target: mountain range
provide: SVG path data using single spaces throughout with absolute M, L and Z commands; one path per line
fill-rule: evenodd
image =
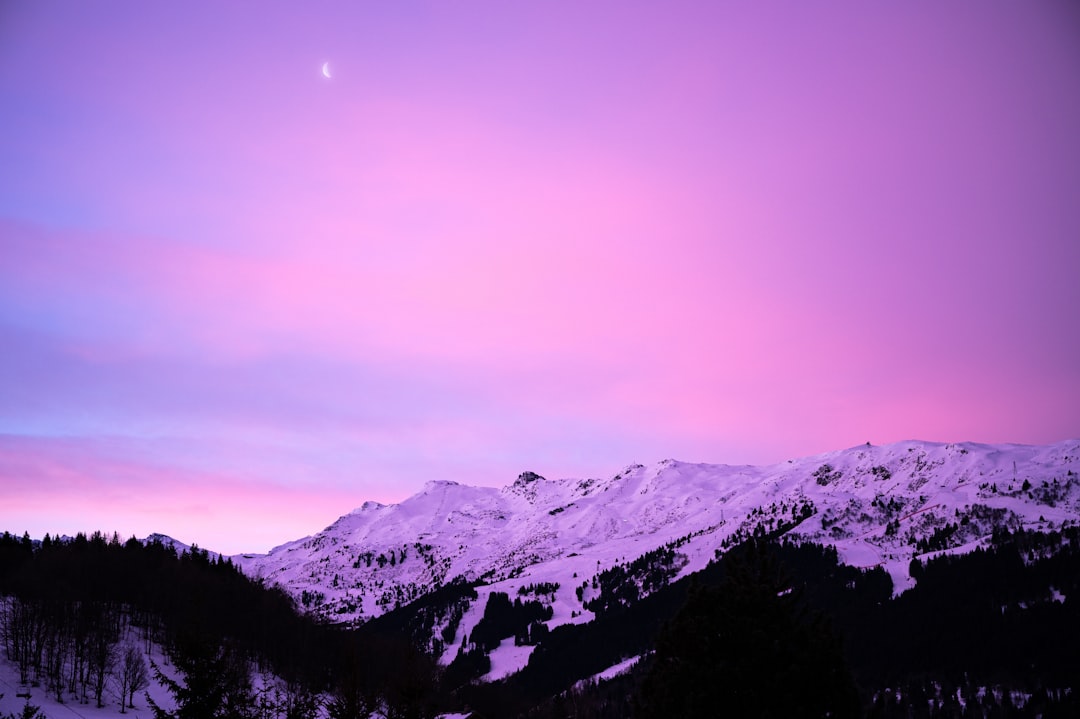
M 671 460 L 628 467 L 608 478 L 547 479 L 527 470 L 500 489 L 435 480 L 399 504 L 366 503 L 318 533 L 263 553 L 226 557 L 159 535 L 125 541 L 99 533 L 35 540 L 0 533 L 0 716 L 41 707 L 44 715 L 116 716 L 128 658 L 184 669 L 155 676 L 134 709 L 164 700 L 184 716 L 190 702 L 228 695 L 253 711 L 243 716 L 519 717 L 524 719 L 710 716 L 721 705 L 734 715 L 911 717 L 1078 717 L 1080 597 L 1080 439 L 1044 446 L 906 441 L 884 446 L 865 445 L 765 466 L 693 464 Z
M 365 503 L 317 534 L 283 544 L 264 554 L 246 554 L 231 558 L 249 575 L 283 587 L 309 611 L 336 623 L 358 625 L 458 582 L 474 585 L 477 598 L 433 622 L 429 646 L 448 664 L 480 621 L 492 594 L 533 597 L 549 612 L 548 627 L 590 622 L 598 608 L 620 600 L 602 580 L 610 570 L 631 574 L 635 601 L 671 582 L 705 568 L 729 547 L 749 537 L 780 536 L 834 547 L 843 563 L 859 568 L 882 567 L 890 574 L 896 595 L 913 585 L 911 561 L 986 546 L 996 529 L 1054 531 L 1080 522 L 1080 439 L 1043 446 L 907 441 L 880 446 L 868 444 L 766 466 L 739 466 L 662 461 L 650 465 L 632 464 L 609 478 L 547 479 L 527 470 L 503 488 L 477 487 L 444 480 L 429 481 L 419 493 L 397 504 Z M 491 652 L 490 680 L 523 668 L 534 646 L 505 642 Z

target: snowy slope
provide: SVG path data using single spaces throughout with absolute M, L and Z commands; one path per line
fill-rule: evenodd
M 154 533 L 141 540 L 142 544 L 158 543 L 172 549 L 178 554 L 192 551 L 192 548 L 201 550 L 203 549 L 193 545 L 188 545 L 167 535 L 158 533 Z M 208 558 L 212 561 L 217 561 L 221 555 L 216 552 L 205 550 Z
M 394 506 L 368 502 L 316 535 L 279 546 L 267 554 L 233 557 L 247 573 L 281 584 L 310 608 L 335 621 L 359 621 L 402 605 L 456 577 L 485 580 L 477 599 L 460 623 L 465 633 L 481 618 L 487 595 L 496 590 L 515 596 L 522 587 L 540 582 L 559 583 L 559 589 L 545 601 L 555 610 L 550 625 L 588 620 L 592 614 L 582 605 L 597 594 L 590 581 L 598 572 L 665 546 L 675 550 L 669 579 L 698 570 L 737 539 L 801 520 L 789 535 L 836 546 L 843 561 L 856 566 L 885 566 L 899 592 L 911 584 L 907 570 L 912 557 L 928 551 L 969 551 L 998 527 L 1052 528 L 1080 520 L 1080 440 L 1071 440 L 1048 446 L 953 444 L 907 441 L 884 446 L 865 445 L 763 467 L 683 463 L 668 459 L 650 466 L 632 465 L 608 479 L 548 480 L 527 472 L 501 490 L 433 480 L 416 495 Z M 517 668 L 528 658 L 528 647 L 514 647 L 512 639 L 493 653 L 493 677 Z M 457 647 L 446 647 L 447 661 Z

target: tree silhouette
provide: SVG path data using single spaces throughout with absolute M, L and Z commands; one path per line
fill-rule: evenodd
M 127 708 L 134 708 L 133 699 L 136 692 L 146 688 L 149 683 L 149 674 L 145 659 L 141 651 L 133 645 L 128 645 L 124 650 L 123 655 L 115 668 L 113 678 L 120 697 L 121 713 L 125 713 Z
M 170 659 L 182 677 L 182 682 L 169 677 L 151 660 L 151 665 L 156 679 L 172 694 L 176 707 L 173 711 L 167 711 L 155 703 L 149 694 L 145 695 L 156 719 L 249 719 L 253 714 L 254 699 L 248 662 L 235 648 L 227 644 L 223 646 L 207 638 L 187 636 L 168 652 Z
M 641 719 L 677 716 L 690 719 L 698 717 L 857 717 L 859 706 L 855 685 L 844 664 L 838 641 L 822 618 L 803 607 L 797 590 L 791 586 L 768 547 L 751 542 L 742 551 L 725 556 L 726 578 L 718 588 L 692 587 L 686 605 L 658 636 L 654 662 L 640 689 L 635 716 Z

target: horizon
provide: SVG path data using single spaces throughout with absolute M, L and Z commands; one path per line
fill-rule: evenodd
M 681 461 L 763 465 L 859 445 L 905 441 L 1052 444 L 1080 436 L 1080 335 L 1074 331 L 1080 260 L 1080 10 L 1063 3 L 1021 5 L 965 1 L 944 7 L 922 2 L 893 7 L 680 2 L 660 9 L 601 3 L 522 8 L 478 0 L 447 9 L 416 2 L 375 8 L 332 2 L 305 9 L 250 3 L 185 5 L 23 3 L 0 10 L 0 326 L 0 532 L 166 534 L 226 554 L 258 551 L 317 532 L 364 501 L 399 502 L 433 479 L 502 487 L 526 469 L 550 477 L 606 477 L 632 462 Z
M 194 538 L 176 537 L 156 531 L 140 536 L 132 534 L 126 536 L 116 530 L 82 529 L 68 533 L 46 532 L 33 535 L 27 530 L 15 531 L 0 526 L 0 533 L 8 533 L 17 537 L 23 537 L 29 534 L 32 541 L 42 541 L 46 535 L 53 540 L 70 541 L 80 534 L 86 537 L 99 534 L 109 540 L 118 537 L 121 543 L 133 539 L 146 543 L 153 537 L 190 549 L 196 548 L 218 554 L 226 558 L 266 555 L 279 547 L 316 536 L 329 528 L 336 521 L 364 509 L 371 500 L 366 499 L 363 503 L 346 510 L 322 527 L 303 536 L 284 538 L 263 551 L 221 551 L 215 547 L 202 544 Z M 667 458 L 645 463 L 646 467 L 669 462 L 688 465 L 704 465 L 716 467 L 743 467 L 780 468 L 792 462 L 848 452 L 872 446 L 882 449 L 907 444 L 933 445 L 945 447 L 968 446 L 1003 448 L 1040 448 L 1080 441 L 1080 436 L 1041 445 L 1014 443 L 946 442 L 912 439 L 899 440 L 881 445 L 874 445 L 869 442 L 810 455 L 758 465 L 700 462 L 685 462 L 677 458 Z M 375 502 L 382 507 L 396 506 L 423 493 L 430 485 L 443 480 L 427 480 L 415 493 L 391 502 Z M 454 484 L 493 489 L 505 489 L 515 482 L 508 482 L 502 485 L 471 485 L 466 482 L 450 481 Z M 614 475 L 600 477 L 577 476 L 571 477 L 540 477 L 540 479 L 569 480 L 606 479 Z M 617 471 L 621 474 L 634 465 L 629 463 Z M 522 470 L 523 474 L 530 470 Z

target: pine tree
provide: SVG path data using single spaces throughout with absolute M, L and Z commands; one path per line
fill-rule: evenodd
M 254 713 L 254 695 L 251 683 L 250 668 L 245 658 L 234 647 L 217 645 L 208 640 L 188 637 L 180 641 L 169 653 L 169 657 L 182 677 L 182 682 L 168 676 L 151 660 L 151 666 L 157 680 L 172 694 L 176 708 L 170 712 L 157 705 L 149 695 L 145 695 L 156 719 L 250 719 Z
M 726 717 L 856 717 L 860 708 L 854 682 L 845 666 L 837 640 L 821 617 L 807 611 L 766 547 L 752 542 L 740 556 L 725 557 L 727 576 L 720 588 L 693 587 L 686 605 L 658 637 L 654 662 L 640 689 L 635 716 L 641 719 L 678 716 L 686 719 Z

